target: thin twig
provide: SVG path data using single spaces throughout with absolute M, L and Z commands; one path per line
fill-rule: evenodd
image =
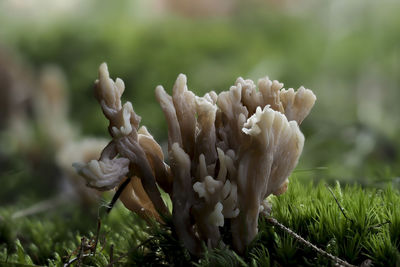
M 368 228 L 368 230 L 371 230 L 375 228 L 379 228 L 387 224 L 391 224 L 391 221 L 388 220 L 384 222 L 379 224 L 373 225 Z
M 77 266 L 79 267 L 81 266 L 82 256 L 83 254 L 84 256 L 84 247 L 85 237 L 82 237 L 81 240 L 81 244 L 78 255 L 77 256 L 77 261 L 78 259 Z
M 277 221 L 275 218 L 271 217 L 266 217 L 266 220 L 273 225 L 278 227 L 285 232 L 293 237 L 298 241 L 308 247 L 311 248 L 318 253 L 330 259 L 334 262 L 340 266 L 351 267 L 355 267 L 355 265 L 351 265 L 351 264 L 327 252 L 319 248 L 310 242 L 306 240 L 297 234 L 293 231 Z
M 89 244 L 86 244 L 87 239 L 86 237 L 82 237 L 81 239 L 81 243 L 77 250 L 75 250 L 72 254 L 68 256 L 67 260 L 68 262 L 64 264 L 64 267 L 68 267 L 69 266 L 76 261 L 78 261 L 77 264 L 79 266 L 81 265 L 81 261 L 82 259 L 90 256 L 94 256 L 96 255 L 97 245 L 98 245 L 101 226 L 101 222 L 100 218 L 98 218 L 97 229 L 95 238 L 93 246 L 91 244 L 93 241 L 93 239 L 89 240 Z M 76 252 L 78 250 L 78 254 L 76 258 L 70 259 L 71 255 L 75 254 Z M 88 249 L 90 249 L 90 253 L 86 254 L 83 253 Z M 101 250 L 103 250 L 104 246 L 103 246 Z
M 65 263 L 63 267 L 68 267 L 73 263 L 79 259 L 80 258 L 76 257 L 70 260 L 66 263 Z M 91 254 L 83 254 L 81 257 L 82 259 L 86 257 L 91 256 Z
M 112 209 L 116 202 L 119 198 L 123 191 L 129 183 L 131 180 L 130 175 L 129 178 L 128 178 L 123 182 L 114 195 L 110 203 L 107 208 L 106 212 L 109 213 L 110 213 L 111 209 Z
M 113 257 L 114 245 L 112 244 L 110 248 L 110 261 L 111 267 L 113 264 L 112 265 L 113 260 Z
M 340 210 L 346 219 L 352 222 L 353 223 L 355 222 L 347 216 L 344 209 L 339 202 L 332 190 L 326 183 L 325 185 L 333 197 L 337 204 Z
M 95 256 L 98 242 L 99 238 L 99 236 L 101 225 L 101 220 L 99 217 L 97 223 L 97 228 L 95 242 L 94 246 L 93 251 L 92 250 L 94 256 Z

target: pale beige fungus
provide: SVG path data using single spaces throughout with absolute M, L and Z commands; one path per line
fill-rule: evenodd
M 283 89 L 283 84 L 266 78 L 258 80 L 258 89 L 253 81 L 239 78 L 229 91 L 218 94 L 211 92 L 202 97 L 196 96 L 188 89 L 186 76 L 180 73 L 172 90 L 172 96 L 168 95 L 162 86 L 156 87 L 156 98 L 164 113 L 168 126 L 168 150 L 169 166 L 165 161 L 161 148 L 144 126 L 139 128 L 140 118 L 134 111 L 131 102 L 121 104 L 121 97 L 125 87 L 121 79 L 111 80 L 105 62 L 100 66 L 99 77 L 95 85 L 95 92 L 104 114 L 110 123 L 109 130 L 112 140 L 104 150 L 99 160 L 75 165 L 89 186 L 102 190 L 106 190 L 118 187 L 127 177 L 132 177 L 120 198 L 126 207 L 148 220 L 150 216 L 161 221 L 159 214 L 169 214 L 160 194 L 159 187 L 169 194 L 173 205 L 172 216 L 176 234 L 192 254 L 199 254 L 202 250 L 202 240 L 210 247 L 216 247 L 221 241 L 220 227 L 226 227 L 226 221 L 230 219 L 230 230 L 232 234 L 233 248 L 239 252 L 243 252 L 245 248 L 254 238 L 258 231 L 258 218 L 260 213 L 268 213 L 271 208 L 265 199 L 271 194 L 283 194 L 287 189 L 289 176 L 297 164 L 304 145 L 304 137 L 298 126 L 309 113 L 316 99 L 312 91 L 301 86 L 297 91 Z

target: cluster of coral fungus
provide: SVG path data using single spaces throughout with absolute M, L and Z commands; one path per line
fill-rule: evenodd
M 105 147 L 99 160 L 94 160 L 86 164 L 81 163 L 75 165 L 78 171 L 86 180 L 88 186 L 102 190 L 117 189 L 127 179 L 131 179 L 119 198 L 127 208 L 147 219 L 152 217 L 161 222 L 160 215 L 170 213 L 161 196 L 159 188 L 168 193 L 172 200 L 173 206 L 172 213 L 175 230 L 179 238 L 192 254 L 201 254 L 203 241 L 210 247 L 216 247 L 221 240 L 220 229 L 228 220 L 234 249 L 239 252 L 243 251 L 256 235 L 258 231 L 257 225 L 259 214 L 268 210 L 266 199 L 270 194 L 281 194 L 287 190 L 289 175 L 296 166 L 304 144 L 304 137 L 298 126 L 309 113 L 316 99 L 312 91 L 301 87 L 296 92 L 292 89 L 285 90 L 282 83 L 265 78 L 258 80 L 258 89 L 253 81 L 239 78 L 230 90 L 217 94 L 212 91 L 202 97 L 198 97 L 188 90 L 185 75 L 179 75 L 173 88 L 172 96 L 168 95 L 161 85 L 156 88 L 156 97 L 165 115 L 168 125 L 168 146 L 169 166 L 165 161 L 161 147 L 143 125 L 139 128 L 140 117 L 134 112 L 131 102 L 121 103 L 121 96 L 125 88 L 123 81 L 110 79 L 107 67 L 104 63 L 100 66 L 99 77 L 95 84 L 95 93 L 105 116 L 109 121 L 109 132 L 112 138 L 111 142 Z

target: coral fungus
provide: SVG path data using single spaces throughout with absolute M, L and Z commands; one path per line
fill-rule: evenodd
M 161 196 L 160 187 L 173 199 L 172 219 L 177 235 L 192 254 L 201 254 L 201 243 L 205 242 L 209 247 L 216 247 L 221 241 L 220 227 L 230 227 L 234 249 L 239 252 L 243 252 L 245 248 L 254 238 L 258 231 L 258 219 L 260 212 L 268 212 L 269 207 L 265 199 L 271 194 L 283 194 L 287 189 L 289 175 L 295 167 L 301 154 L 305 138 L 298 127 L 314 105 L 316 98 L 311 90 L 300 87 L 296 92 L 292 89 L 285 90 L 282 83 L 263 78 L 258 81 L 258 89 L 253 81 L 239 78 L 230 90 L 217 94 L 212 91 L 200 98 L 188 90 L 185 74 L 179 75 L 173 88 L 172 96 L 168 95 L 162 86 L 156 87 L 156 97 L 165 115 L 168 125 L 168 146 L 169 166 L 165 161 L 161 148 L 144 126 L 139 128 L 140 117 L 135 113 L 130 101 L 122 105 L 120 98 L 125 88 L 122 79 L 110 80 L 107 67 L 104 62 L 100 67 L 99 78 L 95 84 L 95 94 L 109 123 L 109 130 L 112 140 L 103 151 L 99 160 L 74 165 L 78 171 L 86 180 L 88 186 L 103 190 L 107 190 L 121 186 L 126 179 L 131 179 L 127 187 L 123 190 L 120 199 L 127 208 L 137 213 L 146 219 L 152 217 L 162 222 L 160 215 L 170 214 Z

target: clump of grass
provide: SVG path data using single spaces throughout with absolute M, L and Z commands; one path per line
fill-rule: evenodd
M 134 266 L 205 266 L 287 266 L 291 265 L 314 266 L 328 266 L 333 264 L 331 260 L 317 253 L 262 217 L 259 222 L 259 234 L 242 256 L 222 245 L 212 250 L 206 248 L 202 258 L 193 258 L 175 237 L 170 218 L 164 218 L 165 227 L 155 223 L 150 227 L 138 217 L 125 211 L 121 205 L 117 205 L 110 214 L 101 216 L 102 227 L 99 234 L 96 233 L 96 216 L 83 222 L 86 214 L 75 207 L 66 208 L 62 214 L 51 214 L 22 218 L 14 222 L 10 218 L 10 210 L 0 209 L 0 238 L 0 262 L 59 266 L 78 257 L 83 237 L 92 242 L 97 238 L 98 244 L 95 250 L 83 249 L 78 262 L 83 265 L 102 266 L 128 264 Z M 269 199 L 272 204 L 272 217 L 318 247 L 354 265 L 359 265 L 370 259 L 375 266 L 395 266 L 400 264 L 400 193 L 389 186 L 383 189 L 364 189 L 359 186 L 347 186 L 343 187 L 338 183 L 331 187 L 333 196 L 325 184 L 314 185 L 310 183 L 306 185 L 299 183 L 297 179 L 292 179 L 287 193 Z M 229 237 L 229 229 L 223 229 L 226 234 Z M 70 216 L 68 221 L 65 217 L 55 218 L 66 215 Z
M 315 187 L 310 184 L 306 186 L 300 184 L 295 180 L 291 185 L 288 193 L 271 199 L 273 203 L 273 215 L 278 221 L 287 226 L 319 247 L 353 264 L 358 265 L 368 259 L 374 260 L 374 266 L 391 266 L 398 261 L 399 252 L 398 241 L 398 222 L 396 218 L 399 208 L 394 208 L 400 201 L 399 194 L 390 187 L 383 189 L 363 189 L 359 186 L 346 186 L 343 190 L 337 182 L 333 191 L 338 203 L 322 183 Z M 313 257 L 314 252 L 306 248 L 298 248 L 303 256 Z M 285 239 L 291 237 L 280 236 Z

